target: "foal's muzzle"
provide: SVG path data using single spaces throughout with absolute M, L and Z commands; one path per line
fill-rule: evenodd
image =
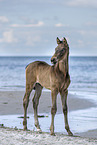
M 55 57 L 53 58 L 51 58 L 51 63 L 56 64 L 57 62 L 57 58 Z

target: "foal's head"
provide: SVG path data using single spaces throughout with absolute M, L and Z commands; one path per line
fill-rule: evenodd
M 57 36 L 57 42 L 58 46 L 55 48 L 55 52 L 51 59 L 51 61 L 54 65 L 55 64 L 59 61 L 68 57 L 69 53 L 69 48 L 66 38 L 62 38 L 64 39 L 61 41 L 60 40 Z

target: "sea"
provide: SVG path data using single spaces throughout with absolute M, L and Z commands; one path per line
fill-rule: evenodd
M 69 59 L 69 72 L 71 80 L 71 83 L 68 89 L 69 93 L 74 94 L 78 97 L 82 99 L 86 99 L 90 100 L 96 104 L 97 104 L 97 57 L 90 57 L 74 56 L 70 56 Z M 14 56 L 8 57 L 10 56 L 4 56 L 6 57 L 1 56 L 0 59 L 0 91 L 25 91 L 25 82 L 26 84 L 25 75 L 25 69 L 28 64 L 32 62 L 37 60 L 42 61 L 44 61 L 51 65 L 52 65 L 50 59 L 52 58 L 49 56 Z M 93 108 L 89 108 L 76 111 L 71 111 L 69 114 L 69 118 L 70 126 L 72 130 L 74 133 L 78 132 L 82 132 L 90 130 L 97 129 L 97 107 L 91 107 Z M 0 116 L 0 119 L 2 123 L 6 126 L 12 127 L 12 123 L 13 123 L 13 127 L 17 126 L 19 128 L 23 128 L 22 122 L 22 118 L 21 120 L 17 119 L 19 115 L 10 115 L 6 115 L 4 116 Z M 63 129 L 64 122 L 63 115 L 61 114 L 57 114 L 55 123 L 56 127 L 56 132 L 64 132 L 64 127 Z M 50 122 L 51 118 L 49 113 L 48 117 L 49 116 L 48 118 L 40 119 L 40 123 L 44 131 L 48 131 L 49 130 Z M 29 124 L 28 122 L 29 129 L 33 129 L 32 119 L 29 119 Z M 29 114 L 30 118 L 33 118 L 33 115 Z M 44 91 L 49 91 L 44 88 L 43 92 Z M 44 119 L 44 124 L 43 125 L 43 121 Z M 46 121 L 47 123 L 46 125 L 45 123 Z
M 52 65 L 50 59 L 52 58 L 49 56 L 17 56 L 10 56 L 12 57 L 7 56 L 3 57 L 4 56 L 0 57 L 0 91 L 24 91 L 25 89 L 25 81 L 26 83 L 25 76 L 25 69 L 28 64 L 32 62 L 37 60 L 44 61 L 51 65 Z M 72 92 L 82 92 L 97 93 L 97 57 L 78 57 L 70 56 L 69 61 L 69 72 L 71 80 L 71 83 L 69 87 L 69 91 Z

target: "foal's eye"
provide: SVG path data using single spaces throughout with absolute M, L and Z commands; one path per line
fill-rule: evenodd
M 65 51 L 63 50 L 62 48 L 61 52 Z
M 60 51 L 62 53 L 67 50 L 64 48 Z

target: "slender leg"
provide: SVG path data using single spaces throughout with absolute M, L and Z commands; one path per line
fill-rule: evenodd
M 27 109 L 29 102 L 29 98 L 31 90 L 30 92 L 26 92 L 24 96 L 23 101 L 24 113 L 24 118 L 23 122 L 24 130 L 27 130 Z
M 57 110 L 56 99 L 58 92 L 59 91 L 53 91 L 51 92 L 52 98 L 52 102 L 51 115 L 51 126 L 50 127 L 51 135 L 55 135 L 54 132 L 54 118 Z
M 66 90 L 61 92 L 60 91 L 61 97 L 61 98 L 63 110 L 65 123 L 65 129 L 67 130 L 68 134 L 68 135 L 72 136 L 73 135 L 71 131 L 70 130 L 68 122 L 68 116 L 67 115 L 68 111 L 67 104 L 67 100 L 68 90 Z
M 39 99 L 41 95 L 42 89 L 43 88 L 40 84 L 36 83 L 38 84 L 35 84 L 35 92 L 34 96 L 32 100 L 33 101 L 34 115 L 35 125 L 37 129 L 37 131 L 41 132 L 40 125 L 39 124 L 37 111 L 39 102 Z
M 64 80 L 66 80 L 64 88 L 64 90 L 67 90 L 68 86 L 69 87 L 71 80 L 70 82 L 70 77 L 68 73 L 66 75 L 66 79 Z

